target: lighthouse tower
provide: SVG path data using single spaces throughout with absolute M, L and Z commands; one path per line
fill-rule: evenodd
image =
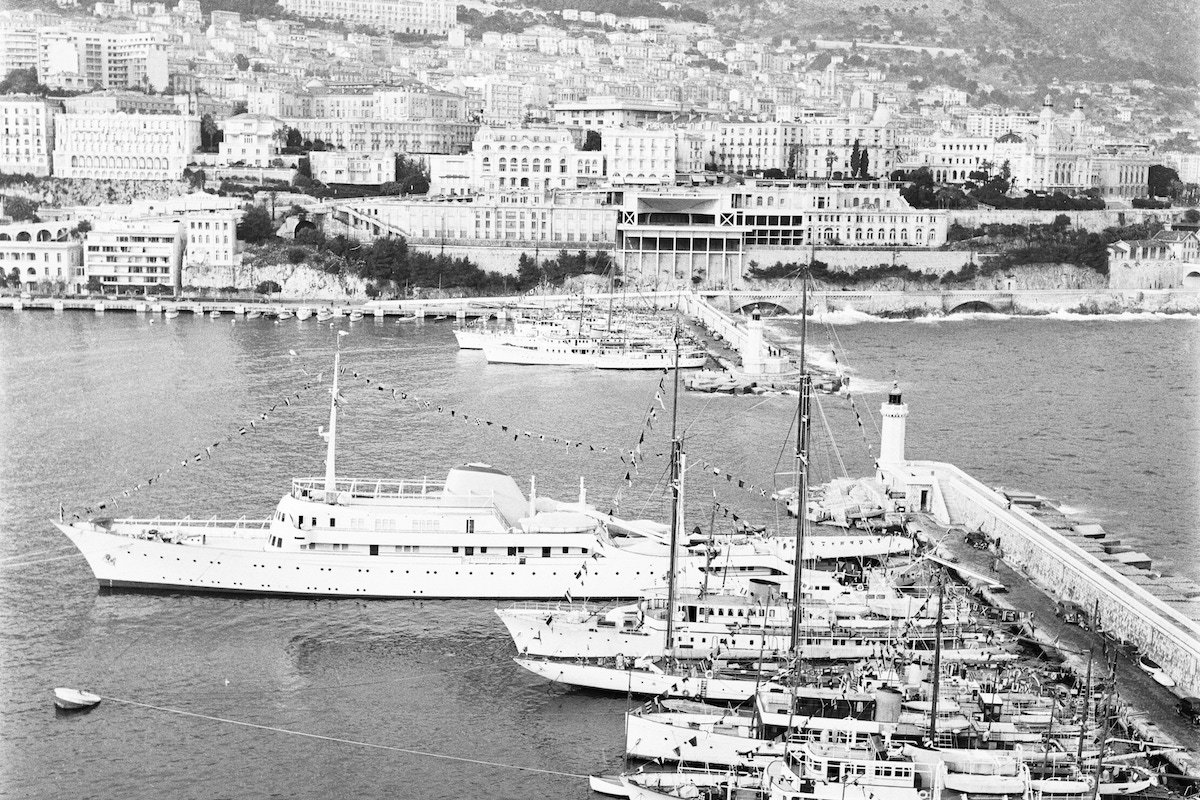
M 764 337 L 764 327 L 759 310 L 755 307 L 748 322 L 746 336 L 740 349 L 742 364 L 742 371 L 747 374 L 754 375 L 762 374 L 764 370 L 764 357 L 763 353 Z
M 902 400 L 897 381 L 889 393 L 887 402 L 881 405 L 881 441 L 878 461 L 880 465 L 902 463 L 905 459 L 906 418 L 908 414 L 908 407 Z

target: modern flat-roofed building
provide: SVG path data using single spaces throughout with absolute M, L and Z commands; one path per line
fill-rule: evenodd
M 559 125 L 581 128 L 599 129 L 608 127 L 635 126 L 658 120 L 662 117 L 680 113 L 682 109 L 679 103 L 667 101 L 650 101 L 628 100 L 607 96 L 593 96 L 583 101 L 562 101 L 554 104 L 554 120 Z
M 863 247 L 868 248 L 935 247 L 945 242 L 948 225 L 947 212 L 913 209 L 900 195 L 897 186 L 885 182 L 749 181 L 744 185 L 695 188 L 650 188 L 624 191 L 618 215 L 616 257 L 630 283 L 680 286 L 696 284 L 737 289 L 751 258 L 784 260 L 808 257 L 811 247 Z
M 38 73 L 40 81 L 53 88 L 75 89 L 82 87 L 123 88 L 139 88 L 161 92 L 169 86 L 168 59 L 169 42 L 164 34 L 156 32 L 140 32 L 120 33 L 96 30 L 79 30 L 60 28 L 39 29 L 38 50 Z
M 273 116 L 246 113 L 227 118 L 220 123 L 224 134 L 218 149 L 221 164 L 228 165 L 239 163 L 244 166 L 263 167 L 271 166 L 271 162 L 279 156 L 281 144 L 280 135 L 285 123 Z
M 88 283 L 98 284 L 104 292 L 144 294 L 154 286 L 177 287 L 179 283 L 187 235 L 183 221 L 158 219 L 122 220 L 98 220 L 86 237 L 82 278 L 85 288 Z

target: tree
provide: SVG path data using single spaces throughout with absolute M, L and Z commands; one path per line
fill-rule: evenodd
M 29 221 L 36 222 L 40 221 L 36 213 L 38 208 L 38 204 L 31 200 L 19 195 L 15 195 L 9 197 L 4 203 L 4 209 L 6 214 L 16 222 Z
M 234 58 L 234 63 L 239 71 L 245 71 L 249 69 L 250 65 L 249 59 L 243 53 L 237 53 Z
M 517 280 L 518 288 L 523 291 L 531 289 L 538 285 L 541 280 L 542 274 L 536 260 L 523 252 L 518 259 Z
M 582 151 L 600 151 L 602 147 L 602 139 L 601 134 L 597 131 L 587 130 L 585 140 Z
M 869 174 L 870 158 L 868 149 L 864 147 L 861 155 L 860 164 L 859 177 L 863 179 L 869 179 Z
M 396 179 L 395 183 L 399 185 L 399 194 L 424 194 L 428 192 L 430 175 L 427 166 L 422 162 L 414 159 L 410 159 L 401 154 L 396 157 Z
M 14 69 L 9 71 L 3 80 L 0 80 L 0 95 L 6 94 L 23 93 L 45 95 L 49 91 L 47 87 L 39 83 L 36 68 L 31 67 L 24 69 Z
M 276 294 L 282 291 L 280 284 L 272 280 L 266 280 L 261 282 L 256 286 L 255 291 L 258 294 L 268 295 L 271 294 Z
M 202 116 L 200 129 L 201 137 L 200 148 L 202 152 L 217 152 L 219 145 L 223 140 L 223 133 L 214 119 L 211 113 L 207 113 Z
M 237 237 L 247 243 L 257 243 L 275 237 L 275 226 L 270 214 L 263 205 L 254 205 L 246 210 L 241 221 L 237 226 Z
M 862 154 L 859 139 L 854 139 L 850 162 L 850 173 L 851 177 L 858 177 L 861 169 L 861 164 Z
M 245 101 L 236 101 L 233 106 L 232 115 L 235 116 L 248 113 L 248 103 Z
M 1185 210 L 1183 218 L 1185 222 L 1191 224 L 1200 223 L 1200 210 L 1193 208 Z
M 1175 169 L 1159 164 L 1149 166 L 1148 173 L 1148 195 L 1152 197 L 1168 197 L 1172 195 L 1172 189 L 1180 183 L 1179 175 Z

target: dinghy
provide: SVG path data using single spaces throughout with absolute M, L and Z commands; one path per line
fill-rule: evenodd
M 99 704 L 102 698 L 98 695 L 84 691 L 70 688 L 58 687 L 53 690 L 55 707 L 68 711 L 76 711 L 91 708 Z

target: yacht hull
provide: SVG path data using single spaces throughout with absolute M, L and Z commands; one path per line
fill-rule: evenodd
M 528 599 L 622 599 L 640 596 L 644 591 L 664 586 L 668 556 L 625 551 L 591 538 L 585 544 L 604 557 L 573 555 L 523 558 L 406 554 L 372 554 L 279 550 L 268 546 L 268 528 L 225 529 L 201 526 L 175 529 L 174 542 L 115 532 L 87 523 L 54 523 L 75 544 L 86 559 L 101 587 L 117 589 L 326 597 L 524 600 Z M 694 565 L 684 563 L 680 569 L 695 569 Z

